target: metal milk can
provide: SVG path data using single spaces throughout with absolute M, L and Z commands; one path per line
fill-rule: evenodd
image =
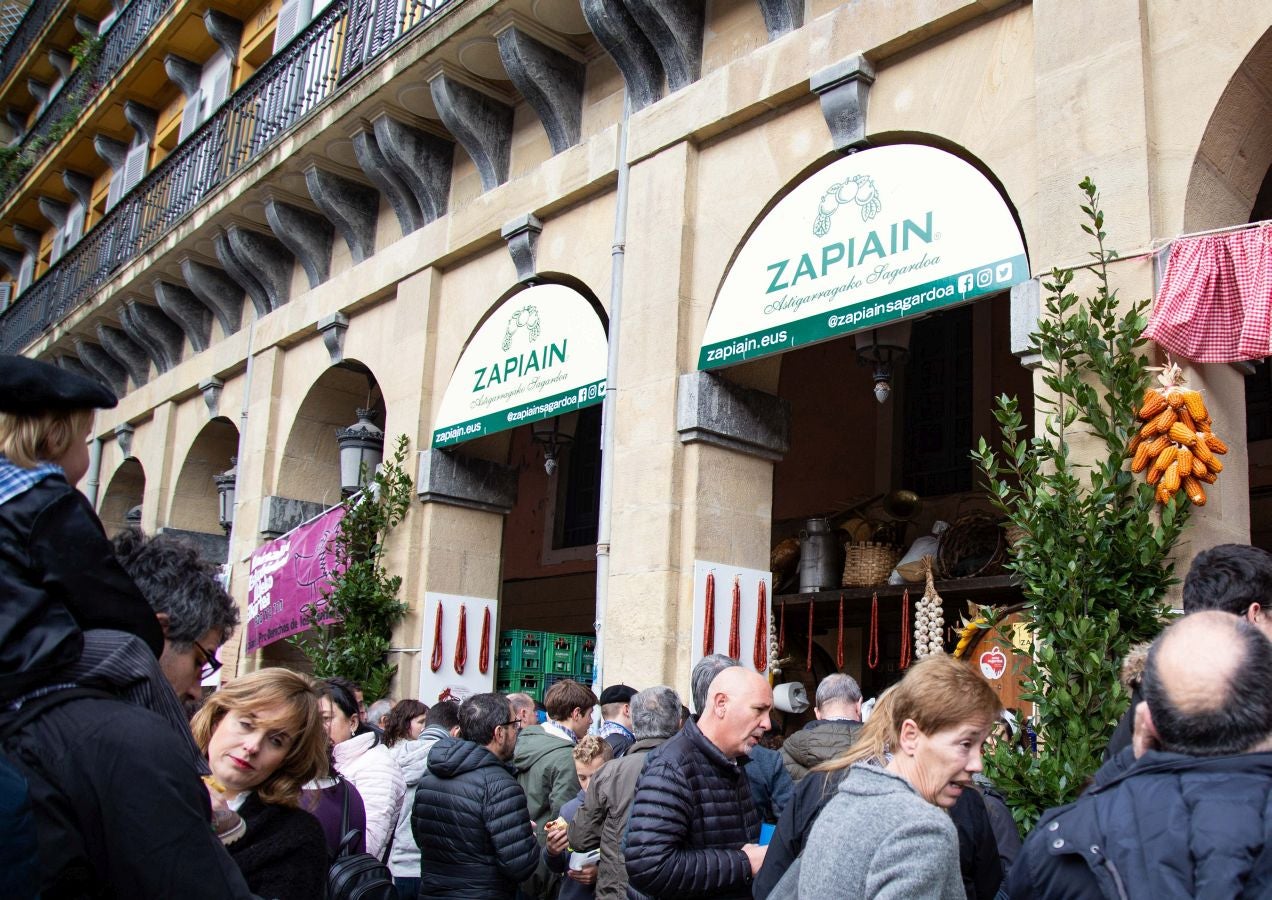
M 807 519 L 804 528 L 799 535 L 801 552 L 799 566 L 800 594 L 838 587 L 840 579 L 836 536 L 827 519 L 819 517 Z

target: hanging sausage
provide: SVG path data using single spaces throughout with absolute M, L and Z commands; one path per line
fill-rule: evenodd
M 876 591 L 872 598 L 867 657 L 867 664 L 870 669 L 876 669 L 879 664 L 878 600 Z
M 457 675 L 462 675 L 466 665 L 468 649 L 466 631 L 466 606 L 461 603 L 460 608 L 457 640 L 454 661 L 454 669 Z
M 430 661 L 430 668 L 432 672 L 436 672 L 440 671 L 443 661 L 442 636 L 443 616 L 443 605 L 439 602 L 437 607 L 437 611 L 435 621 L 435 629 L 432 653 Z
M 735 660 L 740 660 L 740 611 L 741 599 L 740 576 L 735 575 L 733 582 L 730 627 L 728 650 L 728 655 Z
M 757 596 L 757 616 L 753 652 L 753 661 L 757 672 L 764 672 L 768 666 L 767 638 L 768 632 L 767 591 L 765 581 L 761 578 L 758 583 Z
M 490 638 L 491 616 L 490 608 L 487 606 L 484 610 L 481 634 L 481 645 L 479 653 L 479 672 L 484 675 L 488 673 L 490 660 Z
M 715 652 L 714 622 L 715 618 L 715 579 L 713 571 L 708 571 L 706 578 L 705 593 L 702 656 L 706 656 Z
M 844 646 L 844 608 L 845 602 L 844 595 L 841 593 L 839 600 L 838 615 L 838 625 L 836 661 L 838 670 L 842 671 L 845 663 Z
M 909 625 L 909 609 L 910 605 L 908 587 L 903 593 L 901 608 L 901 644 L 899 664 L 900 670 L 904 670 L 910 665 L 912 641 Z

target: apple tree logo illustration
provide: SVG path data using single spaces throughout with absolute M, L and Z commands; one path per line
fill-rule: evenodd
M 854 203 L 859 207 L 862 221 L 867 222 L 874 218 L 881 210 L 882 206 L 878 191 L 872 179 L 866 175 L 852 175 L 840 182 L 831 185 L 820 199 L 816 218 L 813 227 L 814 236 L 823 237 L 830 231 L 831 216 L 838 210 L 839 206 Z
M 540 322 L 538 310 L 534 305 L 527 305 L 515 311 L 509 318 L 502 344 L 502 349 L 507 352 L 518 330 L 522 328 L 526 328 L 531 343 L 536 341 L 540 332 Z

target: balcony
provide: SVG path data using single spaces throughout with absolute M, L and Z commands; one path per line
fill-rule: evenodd
M 436 13 L 463 0 L 415 0 L 385 7 L 395 14 L 376 16 L 373 0 L 337 0 L 245 82 L 228 101 L 119 201 L 103 219 L 0 316 L 0 353 L 16 353 L 86 300 L 124 264 L 147 251 L 226 180 L 249 166 L 296 124 L 326 102 L 350 76 L 429 22 Z M 154 6 L 166 8 L 173 0 L 160 0 Z M 136 0 L 129 9 L 147 4 L 147 0 Z M 122 63 L 118 50 L 110 58 Z
M 102 37 L 93 54 L 72 72 L 57 94 L 17 145 L 17 161 L 0 174 L 0 204 L 7 202 L 30 169 L 75 126 L 78 117 L 106 84 L 118 73 L 148 36 L 156 24 L 173 4 L 175 0 L 134 0 L 125 9 Z

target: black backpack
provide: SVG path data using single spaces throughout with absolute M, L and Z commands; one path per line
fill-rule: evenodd
M 349 784 L 342 780 L 344 788 L 341 828 L 342 839 L 335 858 L 330 866 L 328 876 L 328 900 L 397 900 L 398 895 L 389 868 L 385 863 L 368 853 L 356 853 L 351 849 L 360 835 L 359 829 L 349 829 Z

